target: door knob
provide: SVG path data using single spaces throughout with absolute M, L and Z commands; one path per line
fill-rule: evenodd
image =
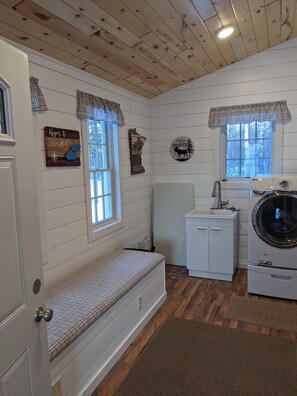
M 35 310 L 35 312 L 34 317 L 36 322 L 40 322 L 42 318 L 47 322 L 50 322 L 53 316 L 53 310 L 50 308 L 46 308 L 44 311 L 43 307 L 39 307 L 39 308 Z

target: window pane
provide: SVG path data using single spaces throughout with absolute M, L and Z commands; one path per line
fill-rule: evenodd
M 103 212 L 103 203 L 102 198 L 97 198 L 96 201 L 97 220 L 98 222 L 103 220 L 104 219 Z
M 228 140 L 239 140 L 240 138 L 240 124 L 237 124 L 233 125 L 227 125 L 227 129 L 226 138 Z
M 6 126 L 5 115 L 4 98 L 4 94 L 2 88 L 0 88 L 0 132 L 1 134 L 5 134 L 7 133 Z
M 265 158 L 267 159 L 258 159 L 256 162 L 256 174 L 264 174 L 262 175 L 270 174 L 271 172 L 271 163 L 269 158 Z
M 101 121 L 98 126 L 98 144 L 106 144 L 106 129 L 103 121 Z
M 104 172 L 103 174 L 104 180 L 104 194 L 111 194 L 112 190 L 111 192 L 111 173 L 109 170 L 108 172 Z
M 102 126 L 102 122 L 96 122 L 96 129 L 97 135 L 97 139 L 96 143 L 98 144 L 102 144 L 103 142 L 103 138 L 102 134 L 103 134 Z
M 91 204 L 92 220 L 92 224 L 95 224 L 97 220 L 96 219 L 96 210 L 95 199 L 91 199 Z
M 259 174 L 271 174 L 272 138 L 272 123 L 268 121 L 262 122 L 255 121 L 251 123 L 232 125 L 226 125 L 226 151 L 225 153 L 226 177 L 250 177 Z
M 97 139 L 95 127 L 95 123 L 92 121 L 88 121 L 88 143 L 91 144 L 96 144 Z
M 105 213 L 105 219 L 109 219 L 112 218 L 112 200 L 111 195 L 108 195 L 104 197 Z
M 242 140 L 255 139 L 255 137 L 256 125 L 254 121 L 253 123 L 249 124 L 241 124 L 241 138 Z
M 94 174 L 92 171 L 90 174 L 90 190 L 91 198 L 94 198 L 95 196 L 95 191 L 94 178 Z
M 256 149 L 255 140 L 246 140 L 248 141 L 243 141 L 241 144 L 241 158 L 244 159 L 249 159 L 253 158 L 254 160 L 256 153 Z
M 97 196 L 102 196 L 103 192 L 102 191 L 102 173 L 100 172 L 96 172 L 96 190 Z
M 271 140 L 269 139 L 264 139 L 262 142 L 262 148 L 263 154 L 263 158 L 270 158 L 271 154 Z M 260 154 L 259 157 L 261 157 Z
M 234 142 L 227 142 L 226 153 L 226 158 L 229 159 L 240 159 L 240 141 L 236 141 Z
M 98 157 L 97 146 L 93 145 L 89 145 L 89 166 L 90 170 L 94 170 L 98 169 Z
M 99 168 L 102 169 L 106 169 L 107 167 L 106 149 L 106 146 L 104 145 L 99 145 L 98 148 L 99 164 Z
M 240 160 L 226 160 L 226 176 L 229 177 L 240 177 Z
M 253 159 L 245 159 L 247 160 L 243 160 L 241 164 L 241 177 L 249 177 L 256 174 L 255 169 L 255 160 Z
M 257 125 L 257 137 L 258 139 L 267 138 L 271 139 L 271 123 L 267 121 L 265 122 L 258 122 Z

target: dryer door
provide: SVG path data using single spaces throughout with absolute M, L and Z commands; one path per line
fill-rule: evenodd
M 264 242 L 271 246 L 279 248 L 292 248 L 297 246 L 297 192 L 293 191 L 289 192 L 276 190 L 264 196 L 255 206 L 252 213 L 252 222 L 256 233 Z

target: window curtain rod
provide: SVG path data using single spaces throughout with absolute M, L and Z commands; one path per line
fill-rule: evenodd
M 291 115 L 287 105 L 287 101 L 277 101 L 275 102 L 266 102 L 242 105 L 227 106 L 214 108 L 211 108 L 209 116 L 209 122 L 208 124 L 210 128 L 215 128 L 230 124 L 237 124 L 250 123 L 254 121 L 270 121 L 289 122 L 291 119 Z

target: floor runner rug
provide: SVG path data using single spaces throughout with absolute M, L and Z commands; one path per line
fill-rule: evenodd
M 297 376 L 296 341 L 239 330 L 177 318 L 169 317 L 148 344 L 116 392 L 115 396 L 189 396 L 193 395 L 210 396 L 297 396 Z
M 271 301 L 249 299 L 238 296 L 234 296 L 231 300 L 226 313 L 224 316 L 225 319 L 240 321 L 267 326 L 279 329 L 297 332 L 297 305 L 293 305 Z

